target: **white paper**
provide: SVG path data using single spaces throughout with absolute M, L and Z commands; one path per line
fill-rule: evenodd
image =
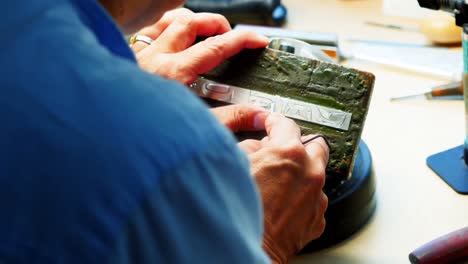
M 463 71 L 463 54 L 461 49 L 452 49 L 440 47 L 431 47 L 416 45 L 392 44 L 380 43 L 364 43 L 353 44 L 350 54 L 350 58 L 365 60 L 396 67 L 421 73 L 457 80 L 461 79 L 461 75 Z

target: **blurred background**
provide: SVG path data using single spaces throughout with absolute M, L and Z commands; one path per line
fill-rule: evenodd
M 463 144 L 465 137 L 465 112 L 461 86 L 463 67 L 463 56 L 461 44 L 461 29 L 455 26 L 455 19 L 450 14 L 420 8 L 417 0 L 324 0 L 192 1 L 188 0 L 186 6 L 196 11 L 206 10 L 224 12 L 235 27 L 256 30 L 266 35 L 279 35 L 303 40 L 326 53 L 333 61 L 342 65 L 373 73 L 376 77 L 373 95 L 362 137 L 370 148 L 376 182 L 377 208 L 371 219 L 356 233 L 344 241 L 323 250 L 298 256 L 292 263 L 409 263 L 408 254 L 425 243 L 452 231 L 465 227 L 468 222 L 468 198 L 455 192 L 426 165 L 426 159 L 435 153 Z

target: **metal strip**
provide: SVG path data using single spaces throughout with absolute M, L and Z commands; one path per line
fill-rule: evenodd
M 271 112 L 277 112 L 291 118 L 343 130 L 348 130 L 351 120 L 352 114 L 347 112 L 319 105 L 279 96 L 251 90 L 243 88 L 219 83 L 205 79 L 198 78 L 190 87 L 198 96 L 234 104 L 249 104 L 261 107 Z

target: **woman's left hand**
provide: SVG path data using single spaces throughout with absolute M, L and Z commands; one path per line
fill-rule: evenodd
M 150 45 L 140 42 L 135 43 L 132 48 L 140 65 L 143 69 L 170 79 L 177 80 L 187 85 L 192 83 L 199 75 L 210 71 L 226 59 L 236 54 L 246 47 L 252 49 L 265 47 L 268 43 L 268 38 L 251 32 L 232 30 L 226 18 L 218 14 L 204 13 L 194 13 L 187 9 L 182 8 L 167 12 L 158 22 L 136 33 L 147 36 L 154 40 Z M 198 36 L 209 37 L 204 40 L 194 44 Z

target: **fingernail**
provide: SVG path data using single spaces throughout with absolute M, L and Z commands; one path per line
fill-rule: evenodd
M 265 111 L 263 111 L 258 113 L 254 116 L 253 125 L 254 129 L 258 130 L 262 130 L 265 129 L 265 121 L 267 118 L 269 114 L 269 112 Z
M 264 42 L 269 43 L 269 38 L 263 35 L 259 35 L 259 39 Z

